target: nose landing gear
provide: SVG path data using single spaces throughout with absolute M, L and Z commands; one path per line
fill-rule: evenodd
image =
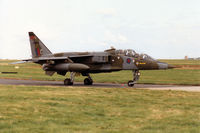
M 128 81 L 128 85 L 129 87 L 133 87 L 135 83 L 139 80 L 140 74 L 139 70 L 133 70 L 133 80 Z

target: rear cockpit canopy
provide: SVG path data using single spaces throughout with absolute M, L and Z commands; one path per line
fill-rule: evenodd
M 137 54 L 134 50 L 130 49 L 122 50 L 121 49 L 119 50 L 114 51 L 117 53 L 115 54 L 119 54 L 131 57 L 136 57 L 140 54 Z

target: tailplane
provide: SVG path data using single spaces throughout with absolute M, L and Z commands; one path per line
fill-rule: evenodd
M 33 32 L 29 32 L 30 45 L 31 45 L 32 58 L 35 58 L 48 55 L 51 55 L 52 53 L 42 42 Z

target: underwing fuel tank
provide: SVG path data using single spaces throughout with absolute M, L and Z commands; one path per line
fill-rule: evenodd
M 60 64 L 54 65 L 44 64 L 43 66 L 43 70 L 48 71 L 70 71 L 77 72 L 81 72 L 89 70 L 89 66 L 83 64 L 77 63 L 62 63 Z

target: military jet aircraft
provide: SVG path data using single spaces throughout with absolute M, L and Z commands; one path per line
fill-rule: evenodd
M 152 58 L 146 54 L 139 54 L 134 51 L 130 49 L 124 50 L 117 50 L 114 48 L 109 49 L 102 52 L 75 52 L 57 53 L 53 54 L 42 42 L 33 32 L 29 32 L 30 46 L 31 44 L 32 59 L 23 60 L 23 62 L 31 62 L 35 63 L 40 64 L 47 75 L 52 76 L 56 72 L 57 74 L 65 76 L 67 72 L 70 72 L 70 78 L 66 78 L 64 81 L 64 85 L 73 85 L 75 74 L 78 73 L 82 74 L 82 76 L 88 76 L 84 80 L 84 85 L 92 85 L 93 81 L 89 73 L 95 73 L 110 72 L 124 70 L 132 70 L 133 74 L 133 79 L 127 82 L 129 87 L 133 86 L 139 80 L 140 74 L 139 70 L 145 70 L 168 69 L 174 68 L 174 67 L 165 63 L 160 62 Z

